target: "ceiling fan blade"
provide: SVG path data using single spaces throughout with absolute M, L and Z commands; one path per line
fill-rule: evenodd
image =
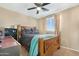
M 50 10 L 47 9 L 42 7 L 43 10 L 48 11 Z
M 33 3 L 38 7 L 42 6 L 41 5 L 41 3 Z
M 31 7 L 33 8 L 29 8 L 26 10 L 30 10 L 38 8 L 36 7 Z
M 51 3 L 43 3 L 42 6 L 44 6 L 49 4 Z
M 37 14 L 39 14 L 39 11 L 37 9 Z

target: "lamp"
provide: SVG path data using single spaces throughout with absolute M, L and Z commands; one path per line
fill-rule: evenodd
M 37 10 L 41 10 L 41 8 L 39 7 L 37 7 Z

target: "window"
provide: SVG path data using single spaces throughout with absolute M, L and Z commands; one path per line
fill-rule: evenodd
M 54 17 L 50 17 L 46 19 L 46 31 L 51 32 L 55 32 L 55 18 Z

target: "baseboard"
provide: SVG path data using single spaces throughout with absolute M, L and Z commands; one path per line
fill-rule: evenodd
M 79 52 L 79 50 L 77 50 L 67 47 L 63 46 L 59 46 L 67 49 L 68 49 Z

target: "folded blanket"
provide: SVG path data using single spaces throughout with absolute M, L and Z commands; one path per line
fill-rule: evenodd
M 32 38 L 30 48 L 29 55 L 30 56 L 37 56 L 38 54 L 38 35 L 34 35 L 33 40 Z

